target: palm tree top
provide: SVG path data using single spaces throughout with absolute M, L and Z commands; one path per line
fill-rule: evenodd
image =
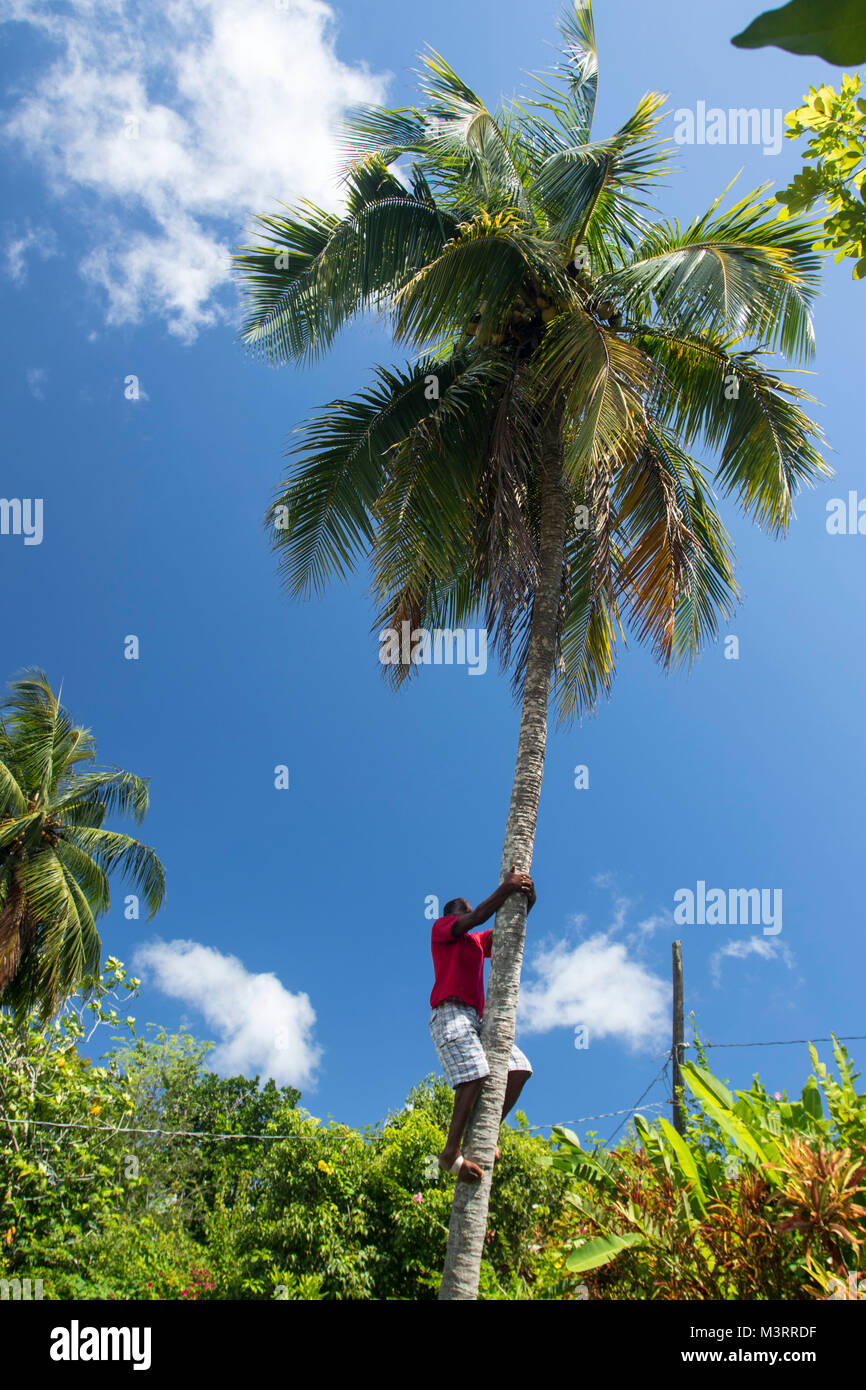
M 42 670 L 32 668 L 10 683 L 9 693 L 0 706 L 0 1002 L 22 1016 L 35 1006 L 47 1018 L 83 981 L 98 974 L 101 944 L 95 921 L 110 907 L 109 876 L 116 871 L 133 885 L 152 917 L 162 904 L 165 890 L 164 869 L 153 850 L 130 836 L 104 828 L 106 818 L 119 813 L 141 823 L 149 807 L 148 780 L 116 767 L 95 767 L 96 747 L 91 731 L 75 723 Z
M 821 435 L 802 407 L 814 399 L 765 363 L 774 350 L 801 361 L 814 351 L 812 312 L 819 270 L 814 223 L 782 218 L 764 187 L 723 208 L 724 194 L 686 226 L 657 216 L 653 199 L 670 159 L 658 129 L 664 97 L 650 91 L 613 136 L 593 136 L 599 69 L 591 5 L 583 0 L 561 16 L 561 60 L 525 97 L 491 111 L 439 53 L 422 54 L 418 106 L 355 108 L 346 122 L 345 208 L 335 213 L 308 202 L 256 220 L 262 238 L 235 255 L 248 309 L 243 334 L 250 349 L 276 364 L 309 362 L 329 348 L 341 328 L 362 314 L 381 313 L 412 358 L 404 368 L 379 368 L 373 386 L 352 399 L 335 401 L 297 432 L 289 477 L 268 514 L 285 584 L 296 596 L 318 591 L 368 558 L 380 625 L 454 626 L 481 609 L 502 660 L 520 685 L 539 554 L 539 465 L 546 448 L 559 450 L 569 515 L 556 679 L 561 716 L 589 709 L 612 682 L 616 638 L 628 627 L 666 664 L 692 659 L 731 614 L 737 598 L 731 542 L 717 512 L 714 488 L 733 497 L 746 515 L 775 534 L 788 529 L 798 491 L 830 472 L 815 446 Z M 693 454 L 696 448 L 718 456 L 713 469 Z

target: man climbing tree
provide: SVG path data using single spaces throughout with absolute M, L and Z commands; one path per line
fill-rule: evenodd
M 509 873 L 493 893 L 473 910 L 464 897 L 446 903 L 443 916 L 433 923 L 431 942 L 435 979 L 430 1001 L 432 1012 L 429 1025 L 439 1061 L 455 1094 L 453 1113 L 445 1148 L 439 1157 L 440 1166 L 464 1181 L 475 1182 L 482 1177 L 482 1168 L 460 1152 L 463 1134 L 485 1078 L 491 1073 L 480 1038 L 484 999 L 483 960 L 492 957 L 493 929 L 473 936 L 475 929 L 490 919 L 511 893 L 523 893 L 528 899 L 527 912 L 537 900 L 532 880 L 527 874 L 515 872 L 513 864 Z M 501 1115 L 502 1122 L 516 1102 L 533 1069 L 519 1047 L 512 1044 L 506 1090 Z
M 815 350 L 811 308 L 820 280 L 814 228 L 807 220 L 779 218 L 779 205 L 756 191 L 722 212 L 720 197 L 694 221 L 661 220 L 648 199 L 667 169 L 666 143 L 657 133 L 663 96 L 649 92 L 614 135 L 592 138 L 599 68 L 590 0 L 578 0 L 562 15 L 562 59 L 526 99 L 493 112 L 435 52 L 424 55 L 419 107 L 359 109 L 349 120 L 345 204 L 338 213 L 310 205 L 257 219 L 263 236 L 235 256 L 247 291 L 246 342 L 271 361 L 295 364 L 319 358 L 346 324 L 372 311 L 388 316 L 396 340 L 411 353 L 407 367 L 381 367 L 369 389 L 332 403 L 299 431 L 288 478 L 268 511 L 285 587 L 298 597 L 321 591 L 370 561 L 378 631 L 474 626 L 480 615 L 522 704 L 514 774 L 500 869 L 531 871 L 551 698 L 563 723 L 591 712 L 614 684 L 618 643 L 629 628 L 668 667 L 692 661 L 716 640 L 739 600 L 732 547 L 712 484 L 773 535 L 787 531 L 798 494 L 830 471 L 813 443 L 821 434 L 802 407 L 812 398 L 762 360 L 777 347 L 792 364 Z M 477 1299 L 486 1234 L 489 1188 L 513 1042 L 528 900 L 515 892 L 500 907 L 482 1025 L 489 1073 L 469 1120 L 465 1147 L 482 1160 L 482 1181 L 456 1182 L 440 1300 Z M 381 665 L 396 685 L 421 669 L 413 661 Z

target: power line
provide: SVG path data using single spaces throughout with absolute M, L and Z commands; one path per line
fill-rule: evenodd
M 280 1134 L 275 1135 L 226 1133 L 213 1133 L 155 1128 L 120 1127 L 109 1125 L 90 1124 L 79 1122 L 64 1122 L 14 1118 L 0 1115 L 0 1123 L 55 1127 L 65 1129 L 77 1129 L 107 1131 L 119 1136 L 129 1134 L 164 1135 L 221 1141 L 242 1140 L 284 1140 L 288 1139 L 312 1141 L 321 1138 L 321 1134 L 314 1135 Z
M 0 1115 L 0 1123 L 108 1132 L 116 1135 L 133 1134 L 190 1138 L 220 1142 L 230 1142 L 234 1140 L 267 1141 L 295 1140 L 300 1141 L 314 1141 L 322 1137 L 321 1133 L 316 1135 L 281 1134 L 213 1133 L 156 1128 L 122 1127 L 108 1125 L 15 1118 Z M 664 1053 L 664 1063 L 661 1070 L 645 1089 L 634 1106 L 628 1109 L 612 1111 L 549 1124 L 528 1126 L 530 1131 L 555 1128 L 565 1124 L 577 1125 L 600 1119 L 637 1113 L 644 1098 L 666 1071 L 671 1059 L 671 1051 Z M 715 1047 L 725 1048 L 792 1045 L 823 1042 L 866 1040 L 866 1034 L 763 1041 L 715 1043 L 701 1040 L 700 1046 L 707 1049 Z M 651 1102 L 644 1109 L 662 1108 L 672 1102 L 668 1100 L 663 1102 Z M 606 1142 L 607 1146 L 622 1127 L 622 1120 Z M 685 1042 L 684 1047 L 694 1049 L 698 1044 Z
M 582 1117 L 566 1121 L 560 1121 L 553 1125 L 533 1125 L 528 1127 L 530 1131 L 545 1129 L 550 1129 L 567 1125 L 575 1125 L 594 1120 L 635 1113 L 637 1107 L 632 1109 L 620 1110 Z M 645 1109 L 661 1108 L 670 1103 L 668 1100 L 663 1102 L 650 1102 Z
M 666 1054 L 664 1063 L 660 1071 L 644 1090 L 631 1112 L 623 1112 L 626 1113 L 635 1113 L 640 1106 L 644 1098 L 664 1074 L 670 1061 L 670 1053 Z M 622 1127 L 625 1122 L 623 1119 L 618 1125 L 612 1133 L 606 1142 L 606 1146 L 609 1146 L 612 1140 Z
M 800 1045 L 807 1043 L 860 1040 L 866 1040 L 866 1035 L 836 1035 L 836 1036 L 805 1038 L 790 1040 L 779 1040 L 767 1041 L 714 1043 L 701 1040 L 701 1046 L 705 1048 L 718 1047 L 730 1048 L 737 1047 L 749 1047 L 787 1045 Z M 694 1048 L 697 1044 L 691 1043 L 685 1043 L 686 1047 Z

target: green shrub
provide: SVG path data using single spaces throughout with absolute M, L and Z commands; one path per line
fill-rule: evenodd
M 831 1077 L 811 1047 L 813 1071 L 799 1099 L 771 1098 L 756 1077 L 750 1090 L 733 1093 L 699 1063 L 683 1063 L 684 1080 L 698 1103 L 682 1138 L 663 1117 L 651 1125 L 635 1116 L 635 1141 L 614 1151 L 584 1150 L 570 1130 L 555 1130 L 558 1147 L 554 1165 L 574 1180 L 564 1202 L 571 1210 L 570 1232 L 557 1245 L 568 1269 L 585 1277 L 591 1298 L 797 1299 L 825 1297 L 860 1268 L 866 1213 L 866 1096 L 858 1095 L 846 1050 L 833 1040 L 840 1082 Z

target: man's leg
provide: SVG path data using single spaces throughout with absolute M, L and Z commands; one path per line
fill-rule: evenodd
M 508 1073 L 506 1089 L 500 1123 L 502 1123 L 517 1101 L 524 1086 L 532 1074 L 532 1071 L 523 1071 L 513 1070 Z
M 456 1084 L 452 1117 L 445 1148 L 439 1157 L 440 1166 L 449 1171 L 459 1155 L 462 1137 L 483 1082 L 483 1078 Z M 465 1158 L 457 1176 L 462 1181 L 478 1181 L 482 1175 L 482 1169 L 471 1160 Z
M 501 1117 L 500 1126 L 504 1121 L 507 1115 L 515 1105 L 525 1084 L 532 1074 L 531 1070 L 524 1071 L 520 1070 L 509 1070 Z M 498 1145 L 494 1157 L 498 1160 L 502 1154 Z

